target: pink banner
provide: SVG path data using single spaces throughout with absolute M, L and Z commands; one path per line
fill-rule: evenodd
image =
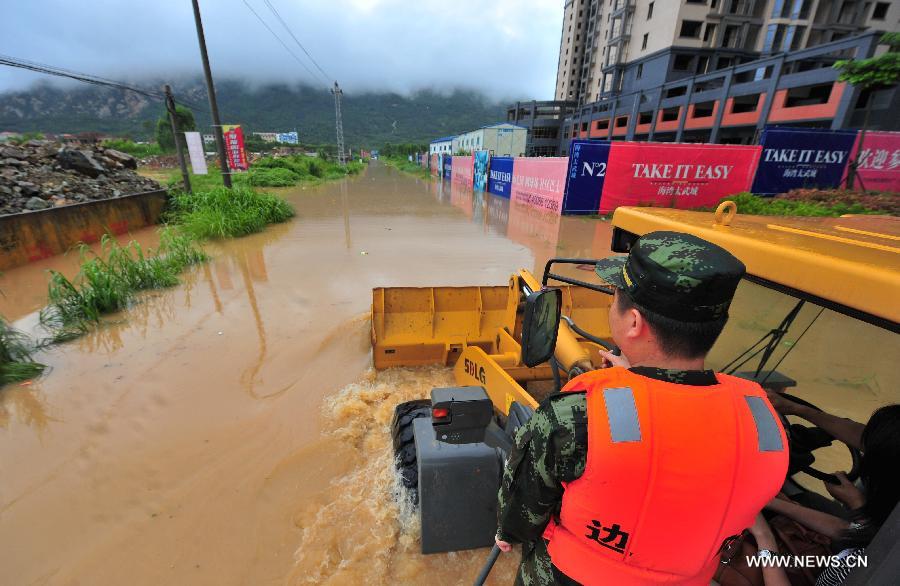
M 452 162 L 451 181 L 455 183 L 461 183 L 469 187 L 473 187 L 473 172 L 474 158 L 471 156 L 452 156 Z
M 514 170 L 511 186 L 511 200 L 529 206 L 553 211 L 559 214 L 561 211 L 568 167 L 568 157 L 542 157 L 538 158 L 516 157 L 514 161 Z
M 440 162 L 440 158 L 438 154 L 430 154 L 430 167 L 431 175 L 436 176 L 440 174 L 441 166 Z
M 748 146 L 705 144 L 615 142 L 610 151 L 605 181 L 599 207 L 599 213 L 608 213 L 620 206 L 644 205 L 681 208 L 713 207 L 724 197 L 750 189 L 761 150 L 761 146 Z
M 858 160 L 858 179 L 855 185 L 857 189 L 900 192 L 900 132 L 888 132 L 872 131 L 866 133 L 863 141 L 862 152 L 859 152 L 860 142 L 860 136 L 857 137 L 851 160 Z

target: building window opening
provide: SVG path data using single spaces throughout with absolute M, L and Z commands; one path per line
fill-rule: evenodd
M 687 71 L 691 70 L 693 63 L 693 56 L 691 55 L 681 54 L 683 55 L 676 55 L 673 64 L 673 70 L 682 71 Z
M 686 94 L 687 90 L 686 86 L 680 86 L 678 87 L 672 88 L 666 91 L 665 98 L 669 98 L 678 97 Z
M 662 111 L 661 121 L 666 122 L 677 121 L 679 117 L 680 113 L 680 107 L 674 107 L 672 108 L 667 108 Z
M 705 102 L 694 104 L 692 118 L 707 118 L 712 116 L 714 111 L 715 105 L 714 100 Z
M 642 112 L 639 115 L 638 125 L 644 125 L 652 123 L 652 113 L 646 112 Z
M 654 7 L 655 2 L 650 2 L 648 6 L 648 11 L 646 19 L 648 20 L 652 19 Z
M 588 122 L 584 122 L 582 123 L 581 124 L 581 130 L 582 132 L 586 132 L 588 129 Z
M 646 50 L 648 43 L 649 33 L 645 33 L 643 36 L 641 50 Z
M 873 11 L 872 16 L 872 20 L 885 20 L 886 18 L 890 3 L 884 2 L 877 2 Z M 651 5 L 652 8 L 652 2 Z
M 698 38 L 700 37 L 703 21 L 683 20 L 679 36 L 683 38 Z
M 828 84 L 823 84 L 807 86 L 789 89 L 785 99 L 785 107 L 789 108 L 794 107 L 816 105 L 826 104 L 830 98 L 832 89 L 834 85 L 832 82 Z
M 753 112 L 757 110 L 760 97 L 760 93 L 755 95 L 743 96 L 738 96 L 733 99 L 731 110 L 731 113 L 735 114 Z
M 636 71 L 636 79 L 640 79 L 642 78 L 643 70 L 643 63 L 639 64 Z
M 616 128 L 620 128 L 627 127 L 628 123 L 628 116 L 624 116 L 616 118 L 615 125 Z
M 603 119 L 605 120 L 600 120 L 596 121 L 595 128 L 597 130 L 608 130 L 609 126 L 609 119 Z

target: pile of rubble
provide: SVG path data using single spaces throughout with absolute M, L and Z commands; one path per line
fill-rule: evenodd
M 128 154 L 99 146 L 65 147 L 52 141 L 32 140 L 18 146 L 10 145 L 0 145 L 0 215 L 12 214 L 30 210 L 38 210 L 75 203 L 85 202 L 156 190 L 162 187 L 155 181 L 136 174 L 137 160 Z

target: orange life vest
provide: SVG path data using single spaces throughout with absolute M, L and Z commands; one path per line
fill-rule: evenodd
M 785 479 L 788 463 L 787 439 L 778 418 L 758 383 L 717 373 L 718 385 L 692 386 L 654 380 L 618 367 L 585 373 L 569 382 L 563 391 L 587 391 L 588 447 L 585 471 L 580 478 L 565 485 L 559 520 L 551 520 L 544 534 L 553 565 L 569 577 L 584 584 L 625 585 L 660 584 L 707 585 L 714 574 L 723 542 L 750 527 L 761 508 L 777 494 Z

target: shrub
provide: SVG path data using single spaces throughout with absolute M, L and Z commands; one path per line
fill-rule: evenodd
M 851 192 L 843 194 L 838 191 L 815 191 L 815 197 L 809 194 L 799 192 L 813 190 L 796 190 L 796 191 L 773 197 L 763 197 L 745 192 L 726 197 L 721 201 L 730 200 L 737 204 L 739 213 L 755 215 L 787 216 L 835 217 L 847 214 L 867 214 L 890 213 L 896 215 L 898 202 L 895 195 L 885 194 L 874 196 L 870 194 Z M 889 196 L 884 199 L 882 195 Z
M 246 185 L 236 185 L 231 190 L 221 187 L 206 191 L 194 192 L 193 194 L 177 193 L 171 197 L 167 217 L 168 221 L 176 224 L 183 233 L 197 239 L 237 237 L 261 231 L 266 225 L 285 221 L 294 215 L 294 209 L 283 199 L 269 193 L 258 193 Z
M 27 336 L 7 323 L 4 319 L 0 316 L 0 385 L 29 379 L 40 375 L 46 367 L 42 364 L 33 361 L 32 356 L 34 348 L 31 342 Z
M 288 168 L 276 167 L 264 168 L 251 168 L 247 175 L 247 181 L 251 186 L 270 187 L 279 187 L 295 185 L 300 179 L 297 173 Z

